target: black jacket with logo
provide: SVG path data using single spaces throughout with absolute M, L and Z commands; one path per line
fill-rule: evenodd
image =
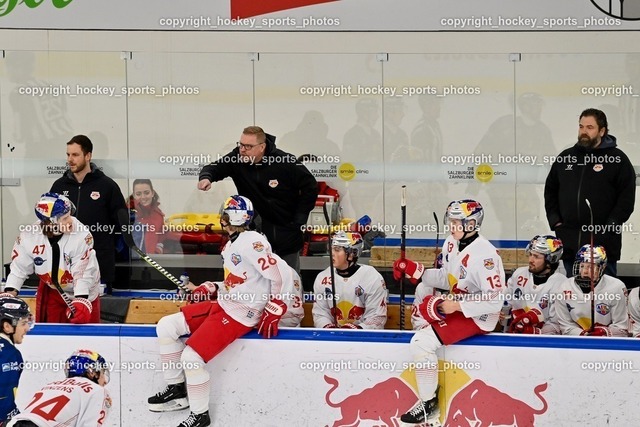
M 256 224 L 272 245 L 273 251 L 282 256 L 300 251 L 303 244 L 303 234 L 300 227 L 306 223 L 310 212 L 314 207 L 318 193 L 317 182 L 309 170 L 292 155 L 275 147 L 275 136 L 267 134 L 265 154 L 260 162 L 254 164 L 241 162 L 238 147 L 217 161 L 203 167 L 199 175 L 199 180 L 206 179 L 212 182 L 219 181 L 231 176 L 239 194 L 250 199 L 259 218 Z
M 122 209 L 126 209 L 125 200 L 117 184 L 97 168 L 95 164 L 91 163 L 91 171 L 85 177 L 82 183 L 78 183 L 73 173 L 69 169 L 53 184 L 50 191 L 65 195 L 76 205 L 76 216 L 80 222 L 88 226 L 94 238 L 94 247 L 100 268 L 101 279 L 105 282 L 113 282 L 115 275 L 115 239 L 117 235 L 112 233 L 121 231 L 117 216 L 117 212 Z
M 592 228 L 589 209 L 584 199 L 589 199 L 593 213 L 594 244 L 604 246 L 609 260 L 619 260 L 622 246 L 621 225 L 628 220 L 634 209 L 636 182 L 635 171 L 629 159 L 616 145 L 616 137 L 605 134 L 600 145 L 594 149 L 588 149 L 577 144 L 561 152 L 553 164 L 546 180 L 544 192 L 546 215 L 551 228 L 562 241 L 564 245 L 563 260 L 573 260 L 580 247 L 590 242 Z M 559 222 L 560 226 L 554 227 Z

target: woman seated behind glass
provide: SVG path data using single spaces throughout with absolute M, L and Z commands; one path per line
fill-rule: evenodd
M 159 197 L 153 188 L 151 180 L 147 179 L 135 179 L 133 182 L 133 192 L 129 199 L 129 208 L 131 211 L 132 235 L 137 246 L 144 252 L 150 254 L 163 254 L 164 243 L 164 214 L 159 207 Z

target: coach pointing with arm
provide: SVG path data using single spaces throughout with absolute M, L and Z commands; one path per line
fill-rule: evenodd
M 199 190 L 208 191 L 212 183 L 231 176 L 239 194 L 252 200 L 257 216 L 256 225 L 265 235 L 271 244 L 274 252 L 284 259 L 290 266 L 299 271 L 299 252 L 303 245 L 302 225 L 306 224 L 309 213 L 314 207 L 318 193 L 317 182 L 309 170 L 292 155 L 276 148 L 274 136 L 265 133 L 261 127 L 251 126 L 244 129 L 236 148 L 218 160 L 204 167 L 200 172 L 198 186 Z
M 595 244 L 604 246 L 609 259 L 606 269 L 606 274 L 616 277 L 616 261 L 620 259 L 622 242 L 621 229 L 623 223 L 628 220 L 634 209 L 636 185 L 634 168 L 628 157 L 617 147 L 616 138 L 608 133 L 607 117 L 603 111 L 595 109 L 586 109 L 580 114 L 578 138 L 576 144 L 560 153 L 553 164 L 546 180 L 544 192 L 546 214 L 550 227 L 563 242 L 564 250 L 563 260 L 568 277 L 572 277 L 572 267 L 577 251 L 585 244 L 589 243 L 592 230 Z M 593 230 L 590 223 L 590 212 L 584 199 L 588 199 L 593 210 Z

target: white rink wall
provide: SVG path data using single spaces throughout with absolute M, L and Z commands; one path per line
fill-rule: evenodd
M 408 369 L 411 362 L 409 345 L 413 332 L 369 331 L 329 331 L 312 329 L 283 330 L 277 339 L 265 340 L 254 332 L 237 341 L 207 365 L 211 378 L 211 414 L 214 426 L 369 426 L 394 425 L 400 415 L 416 401 L 414 377 Z M 440 351 L 440 407 L 453 419 L 441 420 L 449 426 L 499 425 L 572 426 L 632 426 L 640 419 L 637 396 L 640 362 L 640 341 L 632 339 L 577 337 L 528 337 L 494 334 L 468 340 Z M 148 412 L 146 398 L 165 387 L 153 326 L 80 325 L 37 325 L 20 347 L 26 362 L 17 397 L 18 407 L 24 407 L 36 390 L 46 383 L 63 377 L 63 361 L 77 348 L 88 348 L 99 352 L 114 366 L 108 388 L 114 401 L 106 426 L 175 426 L 188 415 L 188 411 L 159 414 Z

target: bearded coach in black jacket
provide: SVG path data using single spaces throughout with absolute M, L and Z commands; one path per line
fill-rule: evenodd
M 564 245 L 563 260 L 568 277 L 572 275 L 572 267 L 575 256 L 580 247 L 589 242 L 593 230 L 595 245 L 604 245 L 608 260 L 605 273 L 615 277 L 617 273 L 617 263 L 621 255 L 622 238 L 621 233 L 623 223 L 628 220 L 634 209 L 636 185 L 635 171 L 629 159 L 616 145 L 616 138 L 608 133 L 607 117 L 603 111 L 595 109 L 586 109 L 581 113 L 579 123 L 578 142 L 573 146 L 561 152 L 553 164 L 547 178 L 544 191 L 546 215 L 551 228 L 562 241 Z M 593 213 L 593 228 L 591 226 L 589 209 L 584 199 L 589 199 Z
M 258 230 L 263 232 L 271 244 L 274 251 L 293 268 L 299 272 L 299 252 L 303 245 L 303 236 L 302 227 L 307 221 L 310 211 L 314 208 L 318 192 L 316 180 L 306 167 L 292 155 L 276 148 L 274 136 L 265 133 L 261 127 L 251 126 L 244 129 L 236 148 L 215 162 L 203 167 L 199 176 L 198 189 L 208 192 L 212 183 L 231 176 L 239 194 L 248 198 L 252 201 L 257 216 L 256 223 Z
M 94 239 L 94 246 L 100 269 L 101 281 L 106 284 L 106 293 L 111 294 L 113 282 L 115 278 L 115 235 L 121 231 L 117 216 L 117 212 L 122 209 L 126 209 L 125 201 L 118 185 L 91 162 L 93 145 L 90 139 L 84 135 L 76 135 L 67 144 L 67 163 L 69 168 L 52 186 L 50 191 L 67 196 L 75 205 L 77 219 L 88 227 Z

